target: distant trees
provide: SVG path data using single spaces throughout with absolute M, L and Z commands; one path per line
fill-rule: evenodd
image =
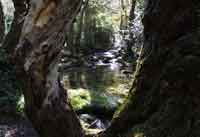
M 108 9 L 107 5 L 103 2 L 103 0 L 98 1 L 94 0 L 85 0 L 83 4 L 79 13 L 71 26 L 67 35 L 67 38 L 68 50 L 72 52 L 73 56 L 78 56 L 76 55 L 83 54 L 88 55 L 86 54 L 91 53 L 94 51 L 102 50 L 106 50 L 112 46 L 113 34 L 113 29 L 111 17 L 107 17 L 112 15 L 108 14 L 106 10 Z M 110 19 L 109 21 L 107 20 Z
M 82 5 L 79 13 L 75 20 L 71 25 L 70 29 L 68 31 L 66 40 L 67 42 L 67 48 L 69 52 L 70 50 L 71 54 L 71 55 L 76 56 L 80 54 L 80 50 L 81 46 L 84 46 L 82 40 L 83 42 L 84 28 L 86 24 L 85 23 L 85 13 L 89 5 L 89 0 L 86 0 Z

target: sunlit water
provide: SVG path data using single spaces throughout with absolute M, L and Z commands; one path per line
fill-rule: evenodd
M 93 53 L 90 57 L 92 61 L 88 62 L 89 65 L 82 65 L 68 69 L 66 67 L 64 74 L 65 87 L 67 88 L 70 93 L 69 96 L 79 92 L 81 90 L 84 92 L 91 94 L 96 96 L 92 96 L 93 100 L 99 100 L 100 106 L 105 104 L 105 106 L 112 106 L 116 109 L 117 104 L 122 103 L 124 99 L 128 94 L 131 84 L 133 71 L 134 69 L 130 63 L 128 66 L 124 66 L 119 60 L 123 61 L 121 51 L 127 46 L 120 33 L 115 33 L 115 40 L 112 48 L 104 52 L 97 52 Z M 109 120 L 111 120 L 111 117 L 107 118 L 99 118 L 99 115 L 93 114 L 92 113 L 88 114 L 83 113 L 79 115 L 81 120 L 83 120 L 84 125 L 88 128 L 92 128 L 103 129 L 107 128 L 109 124 Z M 85 101 L 90 104 L 94 103 L 96 101 Z M 94 120 L 88 123 L 88 119 L 92 119 Z M 103 101 L 101 101 L 102 99 L 103 97 Z
M 76 92 L 81 89 L 86 89 L 86 92 L 96 92 L 98 96 L 102 95 L 107 97 L 113 103 L 117 102 L 118 100 L 122 101 L 127 96 L 132 83 L 133 76 L 134 70 L 134 65 L 130 63 L 126 63 L 125 67 L 123 63 L 123 58 L 121 52 L 128 47 L 125 39 L 130 39 L 129 35 L 123 36 L 121 34 L 127 33 L 127 29 L 120 32 L 114 34 L 114 42 L 112 48 L 104 52 L 96 52 L 90 57 L 92 62 L 87 63 L 90 65 L 84 65 L 77 68 L 71 69 L 70 71 L 66 71 L 65 76 L 66 83 L 66 88 L 69 89 L 68 91 Z M 133 34 L 133 39 L 136 39 L 135 48 L 132 49 L 137 54 L 138 50 L 142 44 L 142 37 L 143 27 L 141 21 L 142 16 L 142 12 L 141 8 L 137 3 L 135 12 L 136 16 L 134 22 L 131 24 L 130 29 L 134 35 Z M 87 128 L 104 129 L 108 127 L 110 119 L 104 118 L 102 119 L 95 115 L 89 113 L 87 114 L 83 114 L 79 115 L 81 120 L 83 120 Z M 93 120 L 91 122 L 87 122 L 89 118 Z M 115 101 L 113 97 L 117 97 Z
M 95 64 L 95 65 L 100 66 L 106 66 L 112 71 L 120 72 L 118 71 L 121 69 L 122 65 L 123 64 L 119 63 L 119 59 L 123 58 L 122 57 L 120 54 L 120 51 L 124 49 L 121 48 L 126 48 L 126 44 L 122 37 L 119 33 L 117 33 L 113 36 L 115 37 L 114 40 L 113 47 L 109 50 L 105 52 L 100 52 L 94 53 L 93 57 L 94 59 L 98 59 L 99 57 L 99 59 Z M 105 60 L 107 61 L 104 61 Z

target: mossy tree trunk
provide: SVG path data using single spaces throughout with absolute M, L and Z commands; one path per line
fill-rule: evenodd
M 4 20 L 4 16 L 2 4 L 0 1 L 0 44 L 1 44 L 4 38 L 5 30 Z
M 143 48 L 141 50 L 141 55 L 136 69 L 134 82 L 128 100 L 119 113 L 116 113 L 111 125 L 102 135 L 106 137 L 129 137 L 127 136 L 136 137 L 200 137 L 200 126 L 199 122 L 200 118 L 200 71 L 200 42 L 199 33 L 200 1 L 196 0 L 193 1 L 189 0 L 181 1 L 183 0 L 146 0 L 146 7 L 143 20 L 144 26 L 144 37 L 145 39 Z
M 25 110 L 28 117 L 32 123 L 35 128 L 42 137 L 82 137 L 83 133 L 78 119 L 76 115 L 68 101 L 66 91 L 62 87 L 60 82 L 60 78 L 58 70 L 58 65 L 60 57 L 60 52 L 65 42 L 66 33 L 79 10 L 81 6 L 82 2 L 81 0 L 31 0 L 29 12 L 25 19 L 19 43 L 16 48 L 14 55 L 18 73 L 24 84 L 24 92 L 26 107 L 25 105 Z

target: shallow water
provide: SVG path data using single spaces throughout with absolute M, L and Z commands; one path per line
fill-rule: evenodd
M 124 42 L 122 37 L 119 33 L 115 35 L 115 41 L 113 44 L 113 48 L 103 52 L 95 52 L 86 59 L 85 63 L 77 65 L 75 60 L 74 67 L 67 67 L 63 72 L 63 80 L 65 88 L 68 90 L 68 94 L 72 105 L 77 113 L 78 113 L 83 124 L 86 128 L 103 129 L 107 128 L 114 112 L 123 102 L 127 96 L 132 83 L 134 67 L 135 66 L 131 63 L 124 61 L 122 52 L 126 47 L 125 40 Z M 91 120 L 88 123 L 88 119 L 93 119 Z

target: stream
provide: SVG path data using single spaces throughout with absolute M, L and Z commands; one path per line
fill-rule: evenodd
M 66 89 L 68 89 L 69 98 L 71 98 L 71 102 L 84 126 L 87 128 L 98 129 L 104 129 L 108 127 L 113 114 L 126 97 L 128 93 L 132 81 L 130 80 L 132 76 L 133 72 L 133 64 L 125 61 L 123 58 L 124 54 L 126 54 L 125 50 L 127 47 L 126 42 L 120 33 L 115 34 L 114 42 L 112 47 L 106 51 L 98 51 L 93 53 L 88 56 L 84 56 L 84 58 L 73 58 L 69 55 L 65 54 L 66 56 L 62 59 L 64 67 L 62 69 L 64 77 L 63 77 Z M 82 63 L 79 63 L 81 59 Z

